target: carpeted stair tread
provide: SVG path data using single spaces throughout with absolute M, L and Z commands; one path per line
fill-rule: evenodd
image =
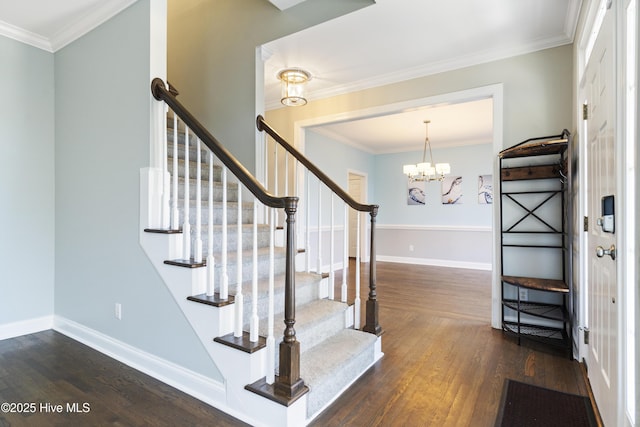
M 313 301 L 318 299 L 321 276 L 310 273 L 299 272 L 295 274 L 296 282 L 296 316 L 300 315 L 299 311 L 301 307 Z M 274 321 L 274 335 L 278 340 L 281 339 L 284 328 L 284 324 L 282 320 L 283 316 L 278 314 L 284 312 L 285 273 L 274 276 L 274 313 L 276 313 Z M 268 295 L 269 282 L 268 278 L 259 278 L 258 283 L 258 316 L 260 320 L 259 327 L 259 334 L 267 337 Z M 252 285 L 252 279 L 242 283 L 242 289 L 244 301 L 243 308 L 243 318 L 244 330 L 249 330 L 249 319 L 251 318 L 252 302 L 253 297 L 251 293 Z M 236 286 L 234 285 L 229 288 L 229 294 L 236 297 Z
M 243 293 L 248 291 L 244 289 L 250 289 L 253 271 L 253 262 L 252 249 L 248 248 L 243 251 L 242 260 L 242 282 L 246 284 L 243 287 Z M 235 292 L 237 280 L 237 255 L 236 251 L 230 251 L 227 255 L 227 274 L 230 291 Z M 258 278 L 267 278 L 269 274 L 270 263 L 269 252 L 269 247 L 258 248 Z M 282 248 L 276 247 L 274 251 L 274 274 L 277 276 L 284 274 L 285 270 L 286 251 Z M 214 269 L 215 283 L 219 284 L 221 279 L 222 270 L 221 257 L 220 253 L 214 253 Z M 204 257 L 206 260 L 208 248 L 204 244 L 203 249 Z M 247 282 L 250 288 L 245 288 Z
M 345 327 L 345 312 L 349 306 L 345 303 L 324 299 L 317 299 L 296 307 L 296 322 L 294 326 L 296 333 L 296 338 L 300 343 L 302 352 L 320 343 L 322 340 L 339 331 Z M 274 331 L 283 331 L 285 326 L 284 323 L 284 312 L 278 312 L 274 318 Z M 263 336 L 268 336 L 268 320 L 266 317 L 260 320 L 259 334 Z
M 313 299 L 317 299 L 319 294 L 319 284 L 321 280 L 321 276 L 313 273 L 295 272 L 296 290 L 296 296 L 301 293 L 304 289 L 311 288 L 314 295 Z M 276 301 L 279 295 L 284 294 L 285 280 L 285 273 L 274 275 L 274 292 Z M 268 277 L 259 277 L 258 282 L 258 299 L 268 299 L 269 280 Z M 245 301 L 245 303 L 251 299 L 251 292 L 254 280 L 250 279 L 242 282 L 242 291 Z M 312 300 L 311 299 L 306 301 L 296 298 L 297 307 L 303 305 Z M 237 288 L 235 284 L 229 290 L 229 294 L 235 296 L 237 292 Z M 275 313 L 280 312 L 276 309 Z
M 307 416 L 312 416 L 338 395 L 341 390 L 364 372 L 374 361 L 374 348 L 377 337 L 372 334 L 351 329 L 344 329 L 333 336 L 301 354 L 301 376 L 310 390 L 307 409 Z

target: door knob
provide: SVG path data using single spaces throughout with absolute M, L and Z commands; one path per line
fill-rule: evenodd
M 613 243 L 609 249 L 605 249 L 601 246 L 597 246 L 596 251 L 596 253 L 597 257 L 601 258 L 606 255 L 610 256 L 612 260 L 615 260 L 616 256 L 616 250 L 615 245 L 614 246 Z

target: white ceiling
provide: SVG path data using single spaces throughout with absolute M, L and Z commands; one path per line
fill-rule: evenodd
M 138 0 L 0 0 L 0 35 L 21 41 L 47 51 L 54 52 L 61 48 L 117 14 Z
M 446 146 L 458 146 L 491 143 L 493 134 L 492 123 L 492 100 L 488 98 L 461 103 L 445 105 L 431 105 L 390 114 L 311 127 L 310 130 L 373 154 L 422 150 L 427 130 L 424 121 L 429 119 L 428 132 L 429 140 L 434 149 Z
M 265 93 L 267 109 L 280 107 L 277 71 L 289 67 L 302 67 L 314 75 L 308 85 L 309 99 L 312 100 L 400 81 L 565 44 L 572 43 L 581 0 L 376 0 L 376 4 L 264 45 L 265 62 Z M 319 127 L 315 130 L 374 153 L 421 149 L 424 138 L 424 119 L 430 119 L 429 135 L 434 147 L 441 143 L 456 144 L 487 142 L 492 132 L 490 102 L 486 100 L 467 105 L 429 106 L 425 112 L 420 110 Z M 0 0 L 0 34 L 54 52 L 99 25 L 135 2 L 134 0 Z M 283 11 L 305 0 L 268 0 Z
M 573 41 L 581 0 L 377 0 L 376 4 L 264 45 L 266 109 L 281 108 L 279 82 L 276 74 L 284 68 L 299 67 L 309 71 L 313 76 L 307 85 L 309 101 L 509 57 L 567 44 Z M 426 111 L 414 111 L 318 127 L 313 130 L 373 153 L 421 150 L 424 139 L 424 119 L 430 119 L 429 136 L 434 148 L 443 143 L 459 145 L 492 142 L 491 100 L 464 105 L 432 106 Z

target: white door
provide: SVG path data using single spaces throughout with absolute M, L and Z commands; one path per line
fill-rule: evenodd
M 363 193 L 364 189 L 364 176 L 350 172 L 348 178 L 348 192 L 350 196 L 360 203 L 364 203 Z M 349 209 L 349 249 L 348 251 L 349 257 L 356 257 L 356 252 L 357 244 L 356 246 L 357 230 L 357 213 L 354 209 Z M 363 220 L 361 216 L 360 223 L 362 227 Z M 363 234 L 362 229 L 360 235 L 362 240 Z M 361 249 L 362 247 L 362 242 L 361 243 Z
M 587 131 L 588 158 L 587 165 L 588 195 L 588 252 L 587 261 L 588 277 L 587 284 L 588 300 L 589 338 L 587 364 L 590 383 L 605 426 L 617 427 L 618 357 L 618 314 L 616 261 L 614 255 L 609 253 L 615 250 L 618 220 L 610 233 L 604 230 L 608 221 L 598 220 L 603 217 L 603 197 L 613 195 L 616 209 L 618 204 L 616 182 L 615 95 L 614 63 L 613 12 L 610 8 L 606 13 L 585 71 L 585 92 L 588 108 Z

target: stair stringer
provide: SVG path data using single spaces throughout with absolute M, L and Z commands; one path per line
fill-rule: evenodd
M 183 234 L 179 233 L 171 234 L 149 233 L 144 231 L 145 225 L 153 221 L 149 213 L 161 211 L 162 196 L 157 186 L 162 182 L 162 171 L 154 168 L 142 168 L 140 174 L 140 229 L 139 242 L 145 253 L 160 276 L 204 347 L 212 361 L 225 380 L 222 386 L 225 391 L 225 396 L 207 396 L 207 403 L 237 418 L 257 426 L 288 426 L 295 427 L 307 424 L 307 400 L 306 395 L 287 406 L 271 401 L 245 389 L 246 384 L 251 384 L 266 376 L 266 350 L 262 349 L 252 353 L 246 353 L 212 341 L 215 337 L 222 336 L 233 332 L 234 304 L 218 307 L 214 307 L 187 301 L 188 296 L 205 293 L 206 284 L 206 268 L 183 268 L 165 264 L 164 260 L 181 258 Z M 216 386 L 221 384 L 212 379 Z M 203 396 L 193 396 L 201 400 Z

